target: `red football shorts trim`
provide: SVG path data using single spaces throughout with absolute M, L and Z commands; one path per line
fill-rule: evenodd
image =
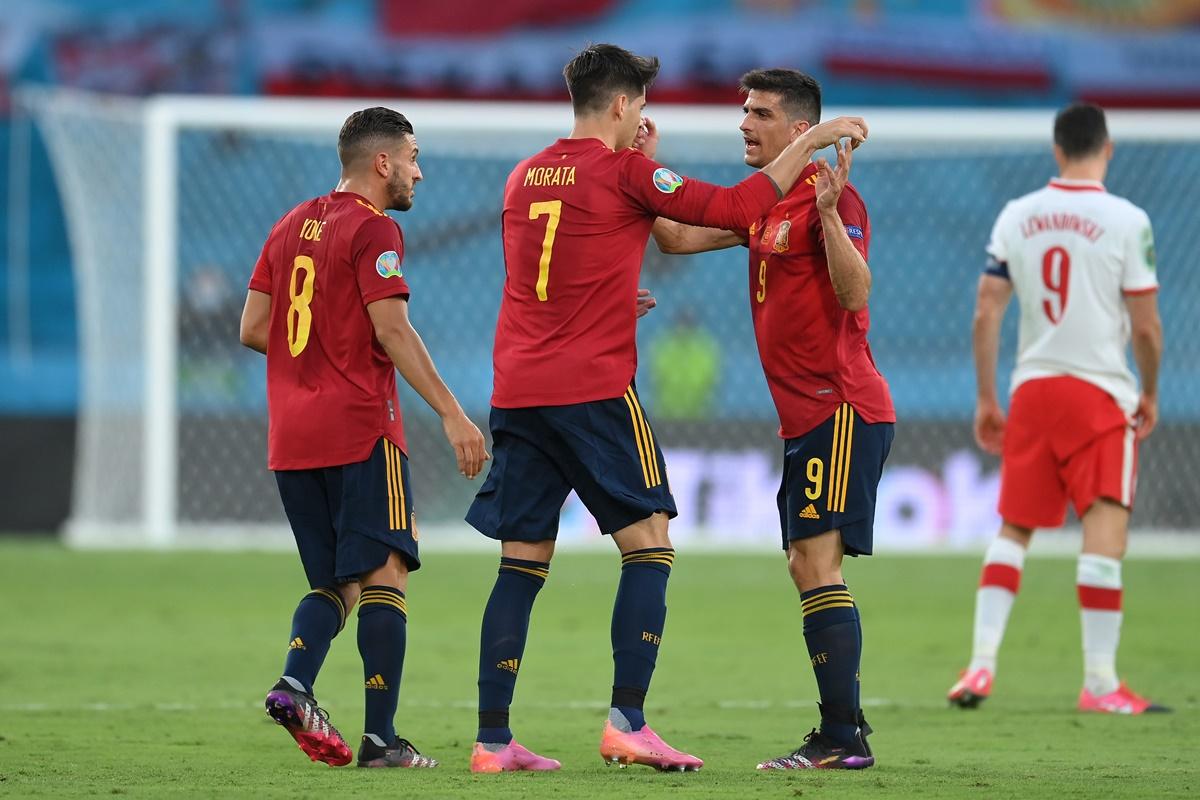
M 1046 528 L 1062 526 L 1069 501 L 1080 518 L 1101 497 L 1132 509 L 1136 487 L 1137 449 L 1135 430 L 1110 394 L 1080 379 L 1063 376 L 1026 381 L 1014 393 L 1005 431 L 1002 457 L 999 513 L 1006 522 L 1026 528 Z
M 1090 610 L 1113 611 L 1120 611 L 1122 607 L 1122 589 L 1105 588 L 1083 585 L 1077 585 L 1078 596 L 1080 605 L 1083 609 Z
M 990 586 L 1003 588 L 1015 594 L 1018 592 L 1021 578 L 1021 570 L 1011 565 L 998 563 L 988 563 L 983 566 L 980 581 L 980 588 Z

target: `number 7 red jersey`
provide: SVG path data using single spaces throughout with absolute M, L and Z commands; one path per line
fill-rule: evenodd
M 774 182 L 759 172 L 728 189 L 682 177 L 631 148 L 615 152 L 598 139 L 562 139 L 516 166 L 506 183 L 502 221 L 506 277 L 494 345 L 495 382 L 492 405 L 502 408 L 565 405 L 621 397 L 636 372 L 636 290 L 645 248 L 655 219 L 660 216 L 690 224 L 742 230 L 764 214 L 780 198 Z
M 254 269 L 249 288 L 272 296 L 267 350 L 268 434 L 268 468 L 277 471 L 345 465 L 365 460 L 381 436 L 404 450 L 405 442 L 397 396 L 394 365 L 375 336 L 366 305 L 391 296 L 408 297 L 410 291 L 402 275 L 403 239 L 397 223 L 358 194 L 336 191 L 296 206 L 273 227 Z

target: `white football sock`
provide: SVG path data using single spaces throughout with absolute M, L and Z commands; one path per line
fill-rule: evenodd
M 1081 610 L 1082 644 L 1085 670 L 1084 687 L 1095 696 L 1104 695 L 1116 690 L 1119 685 L 1115 664 L 1123 615 L 1121 608 L 1122 595 L 1121 562 L 1116 559 L 1085 553 L 1078 558 L 1077 586 Z
M 983 668 L 995 673 L 998 650 L 1003 638 L 1010 613 L 1018 588 L 1027 549 L 1009 538 L 997 537 L 990 545 L 985 555 L 984 564 L 976 597 L 973 652 L 968 670 Z

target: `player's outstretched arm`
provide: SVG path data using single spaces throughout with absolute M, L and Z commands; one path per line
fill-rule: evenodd
M 472 480 L 481 470 L 484 462 L 489 459 L 482 433 L 467 417 L 456 399 L 439 375 L 421 338 L 409 321 L 407 300 L 397 297 L 390 297 L 368 304 L 367 309 L 377 338 L 404 379 L 430 406 L 441 417 L 445 435 L 455 452 L 460 473 Z
M 816 152 L 843 139 L 849 139 L 853 148 L 866 140 L 868 132 L 867 124 L 862 117 L 838 117 L 811 127 L 790 143 L 777 158 L 760 171 L 772 179 L 784 195 L 791 189 Z
M 243 345 L 262 354 L 266 354 L 269 335 L 270 295 L 256 290 L 248 290 L 240 324 L 240 340 Z
M 1001 452 L 1006 417 L 999 403 L 996 378 L 1001 323 L 1012 294 L 1011 281 L 985 273 L 980 279 L 973 323 L 973 347 L 977 386 L 977 393 L 974 432 L 977 444 L 985 451 L 995 455 Z
M 737 233 L 727 230 L 687 225 L 660 216 L 656 221 L 652 230 L 655 241 L 660 251 L 667 254 L 691 254 L 719 250 L 746 243 L 746 239 Z
M 1163 332 L 1157 304 L 1157 291 L 1127 296 L 1125 300 L 1130 316 L 1132 348 L 1141 386 L 1138 408 L 1135 413 L 1139 442 L 1149 436 L 1156 425 L 1158 415 L 1157 380 L 1163 348 Z

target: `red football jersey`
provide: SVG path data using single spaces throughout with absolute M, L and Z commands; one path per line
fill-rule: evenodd
M 750 305 L 761 362 L 781 422 L 779 436 L 790 439 L 809 432 L 833 414 L 840 403 L 848 402 L 867 423 L 896 421 L 888 385 L 876 367 L 868 343 L 869 309 L 851 312 L 840 307 L 833 290 L 824 247 L 824 234 L 815 200 L 816 164 L 810 164 L 787 196 L 749 229 L 750 271 Z M 855 248 L 867 259 L 871 231 L 866 210 L 856 190 L 848 183 L 839 199 L 838 212 Z
M 720 187 L 680 176 L 630 148 L 615 152 L 597 139 L 561 139 L 516 167 L 507 180 L 502 220 L 506 278 L 495 338 L 493 406 L 507 408 L 573 404 L 622 396 L 636 372 L 636 290 L 645 247 L 657 216 L 692 224 L 744 229 L 779 200 L 777 188 L 764 174 L 756 173 L 732 188 Z
M 268 465 L 271 470 L 305 469 L 348 464 L 365 460 L 381 436 L 406 449 L 397 395 L 394 366 L 376 337 L 366 305 L 388 297 L 408 297 L 410 291 L 402 275 L 403 236 L 397 223 L 358 194 L 336 191 L 296 206 L 273 227 L 259 258 L 248 288 L 272 295 L 266 360 L 269 420 Z

